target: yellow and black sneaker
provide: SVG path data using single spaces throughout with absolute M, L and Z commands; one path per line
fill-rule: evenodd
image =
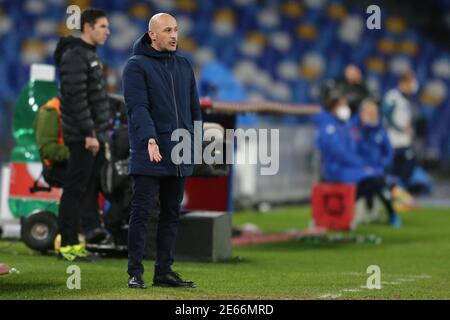
M 72 262 L 93 262 L 99 259 L 96 255 L 95 255 L 86 250 L 82 245 L 78 244 L 79 245 L 69 246 L 65 246 L 60 248 L 58 256 L 57 255 L 58 259 L 64 260 Z
M 70 261 L 74 261 L 77 257 L 73 248 L 73 246 L 64 246 L 59 248 L 59 252 L 57 256 L 58 259 L 63 260 Z

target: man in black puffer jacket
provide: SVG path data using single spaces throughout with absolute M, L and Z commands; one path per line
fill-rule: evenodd
M 109 124 L 110 112 L 105 83 L 102 64 L 96 54 L 96 46 L 104 44 L 109 34 L 108 21 L 104 12 L 97 9 L 87 9 L 82 12 L 81 19 L 81 38 L 68 37 L 60 39 L 55 52 L 55 61 L 59 68 L 62 121 L 64 140 L 70 151 L 67 173 L 59 208 L 59 224 L 61 236 L 61 246 L 59 258 L 71 261 L 78 260 L 92 260 L 92 256 L 81 247 L 78 240 L 78 234 L 81 214 L 80 203 L 85 202 L 87 197 L 92 197 L 93 208 L 83 208 L 83 210 L 98 210 L 96 198 L 98 194 L 100 168 L 104 160 L 104 145 Z

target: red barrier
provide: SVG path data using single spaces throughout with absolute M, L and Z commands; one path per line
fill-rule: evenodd
M 320 183 L 313 186 L 312 201 L 312 208 L 314 221 L 316 227 L 322 227 L 335 230 L 346 230 L 350 229 L 352 220 L 353 218 L 356 194 L 356 186 L 351 184 Z

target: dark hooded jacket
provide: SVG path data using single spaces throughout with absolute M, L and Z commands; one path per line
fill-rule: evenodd
M 62 103 L 61 108 L 64 138 L 66 144 L 77 142 L 83 142 L 87 136 L 96 136 L 100 142 L 106 141 L 106 132 L 109 126 L 110 112 L 106 89 L 106 85 L 103 73 L 103 66 L 96 54 L 96 50 L 95 46 L 90 45 L 79 38 L 70 36 L 61 38 L 57 45 L 54 56 L 56 64 L 59 68 L 59 77 L 60 81 L 59 94 Z
M 157 176 L 188 176 L 192 174 L 194 157 L 194 121 L 201 121 L 201 112 L 194 74 L 191 66 L 187 59 L 173 52 L 165 51 L 158 51 L 151 47 L 151 41 L 147 33 L 136 41 L 133 47 L 133 54 L 124 68 L 123 77 L 124 96 L 127 107 L 129 137 L 130 145 L 130 174 Z M 171 136 L 173 131 L 178 128 L 190 131 L 190 150 L 186 150 L 191 154 L 190 162 L 177 163 L 171 159 L 172 152 L 183 139 L 172 141 Z M 157 141 L 162 158 L 160 162 L 151 162 L 148 153 L 148 141 L 151 137 Z M 199 134 L 201 139 L 201 124 L 199 123 L 200 130 Z M 178 154 L 183 155 L 184 147 Z

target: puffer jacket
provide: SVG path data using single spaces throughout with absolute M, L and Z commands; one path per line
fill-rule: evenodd
M 187 59 L 173 52 L 155 50 L 151 45 L 149 35 L 146 33 L 135 42 L 133 49 L 133 56 L 128 60 L 123 73 L 123 80 L 124 96 L 127 108 L 130 149 L 130 174 L 135 175 L 164 176 L 192 176 L 194 156 L 198 151 L 194 143 L 194 120 L 200 129 L 195 135 L 200 138 L 200 146 L 202 138 L 201 112 L 194 74 L 191 66 Z M 172 133 L 177 129 L 186 129 L 191 133 L 190 150 L 185 150 L 191 154 L 190 163 L 175 164 L 171 158 L 172 152 L 179 142 L 172 140 Z M 160 162 L 151 162 L 148 153 L 148 142 L 151 138 L 156 139 L 162 158 Z
M 66 144 L 85 141 L 85 137 L 91 136 L 96 136 L 100 142 L 105 142 L 107 137 L 106 133 L 109 126 L 110 114 L 109 102 L 108 101 L 102 63 L 96 54 L 95 46 L 90 45 L 78 38 L 70 36 L 61 38 L 57 46 L 54 57 L 59 70 L 60 85 L 59 90 L 59 94 L 62 104 L 61 108 L 64 139 Z

